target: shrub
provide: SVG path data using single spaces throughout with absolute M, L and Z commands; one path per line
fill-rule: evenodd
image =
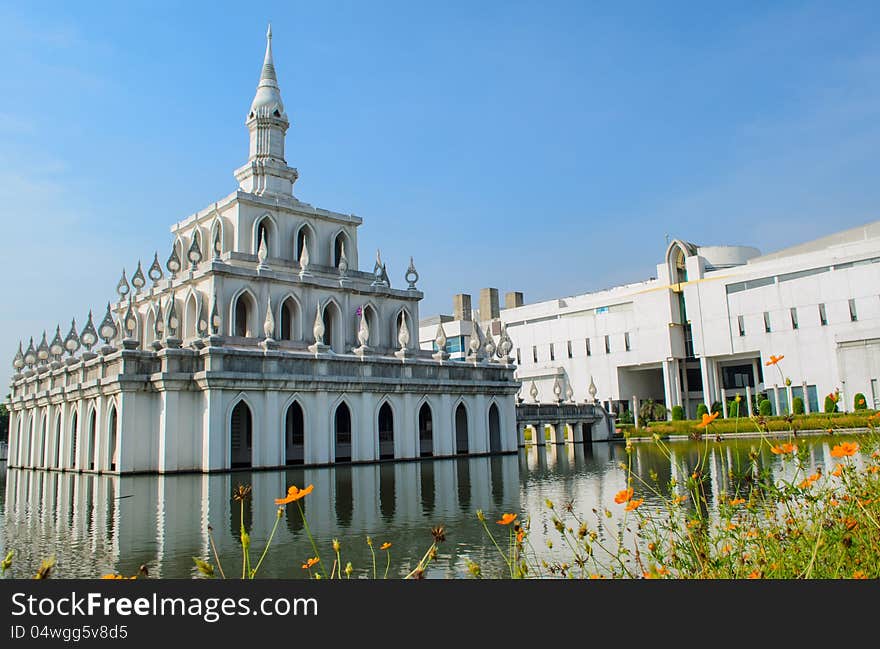
M 714 413 L 719 413 L 719 415 L 723 415 L 723 408 L 721 402 L 717 401 L 714 401 L 711 407 L 711 412 Z
M 702 420 L 703 415 L 708 414 L 708 409 L 705 404 L 701 403 L 697 406 L 696 416 L 698 420 Z
M 763 416 L 768 416 L 772 415 L 772 407 L 771 402 L 767 399 L 763 399 L 759 405 L 759 414 Z
M 854 410 L 867 410 L 867 402 L 865 397 L 863 393 L 856 393 L 854 397 Z
M 679 421 L 684 419 L 684 411 L 683 407 L 679 405 L 675 405 L 671 410 L 671 418 L 675 421 Z
M 633 416 L 631 411 L 625 410 L 618 416 L 617 421 L 620 424 L 633 424 L 634 422 Z
M 644 425 L 651 421 L 660 421 L 666 419 L 667 409 L 662 403 L 658 403 L 650 399 L 648 399 L 640 405 L 638 414 L 640 422 L 644 422 Z
M 824 413 L 830 413 L 837 412 L 837 405 L 836 400 L 832 394 L 830 394 L 825 397 L 824 404 Z
M 805 413 L 805 409 L 804 400 L 800 397 L 794 397 L 792 403 L 792 410 L 793 414 L 798 415 Z

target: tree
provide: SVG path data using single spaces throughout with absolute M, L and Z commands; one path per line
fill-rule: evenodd
M 661 421 L 666 419 L 667 411 L 665 406 L 650 399 L 648 399 L 640 405 L 638 414 L 641 422 L 642 421 L 646 423 L 652 421 Z
M 867 402 L 864 393 L 856 393 L 854 397 L 854 410 L 864 410 L 868 409 Z
M 826 396 L 824 402 L 824 413 L 832 413 L 837 412 L 837 400 L 836 395 L 832 393 Z
M 799 397 L 794 397 L 792 403 L 792 410 L 793 414 L 799 415 L 805 413 L 805 406 L 803 398 Z
M 770 416 L 772 413 L 772 407 L 771 402 L 767 399 L 763 399 L 759 405 L 759 414 L 763 416 Z
M 671 410 L 671 416 L 673 421 L 678 421 L 683 420 L 684 416 L 684 411 L 683 407 L 679 405 L 675 405 Z

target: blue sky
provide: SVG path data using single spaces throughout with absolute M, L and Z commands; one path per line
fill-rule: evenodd
M 706 244 L 743 243 L 768 251 L 880 218 L 880 4 L 859 3 L 448 2 L 119 3 L 0 3 L 0 202 L 5 243 L 0 268 L 5 281 L 0 376 L 6 385 L 17 341 L 96 312 L 112 295 L 121 270 L 170 249 L 169 225 L 236 189 L 232 172 L 248 155 L 244 118 L 259 77 L 267 20 L 273 21 L 275 63 L 292 127 L 288 134 L 287 161 L 300 170 L 296 196 L 315 205 L 361 216 L 360 252 L 368 271 L 378 246 L 398 287 L 411 254 L 421 274 L 422 316 L 451 310 L 451 294 L 487 286 L 524 291 L 527 302 L 573 294 L 652 276 L 668 235 Z

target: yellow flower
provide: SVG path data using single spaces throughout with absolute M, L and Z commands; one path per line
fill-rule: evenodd
M 852 578 L 855 579 L 866 579 L 868 578 L 865 572 L 860 570 L 858 570 L 853 573 Z
M 766 366 L 777 365 L 784 357 L 784 355 L 777 356 L 771 355 L 770 360 L 765 363 Z
M 821 473 L 814 473 L 803 480 L 800 484 L 800 488 L 808 488 L 821 477 Z
M 759 579 L 763 576 L 760 570 L 756 569 L 748 575 L 748 579 Z
M 730 504 L 732 506 L 737 506 L 745 503 L 747 501 L 743 498 L 736 498 L 732 500 L 731 499 Z
M 771 446 L 771 452 L 774 454 L 781 454 L 796 453 L 798 449 L 797 445 L 789 443 L 784 443 L 777 446 Z
M 317 557 L 313 557 L 308 559 L 307 560 L 303 565 L 302 563 L 302 569 L 307 570 L 311 568 L 319 562 L 319 560 Z
M 838 463 L 837 465 L 836 463 L 835 469 L 830 474 L 836 477 L 840 477 L 842 474 L 843 469 L 843 465 Z
M 832 448 L 831 455 L 833 457 L 845 457 L 854 455 L 860 448 L 858 443 L 854 442 L 843 442 L 840 444 L 836 445 Z
M 500 520 L 496 521 L 497 524 L 502 525 L 508 525 L 512 523 L 517 518 L 517 514 L 511 513 L 505 513 Z
M 719 414 L 717 411 L 710 414 L 703 414 L 701 423 L 696 426 L 698 428 L 705 428 L 716 419 L 718 418 Z
M 634 490 L 632 488 L 628 488 L 617 493 L 614 498 L 615 503 L 621 504 L 630 500 L 634 494 Z
M 389 542 L 385 542 L 380 546 L 380 550 L 387 550 L 393 545 Z
M 314 490 L 314 485 L 310 485 L 301 490 L 293 484 L 289 489 L 286 497 L 275 499 L 275 505 L 281 505 L 288 504 L 299 500 L 310 494 Z

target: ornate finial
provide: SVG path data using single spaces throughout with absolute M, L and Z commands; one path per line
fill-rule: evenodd
M 221 228 L 217 227 L 214 231 L 214 237 L 212 245 L 213 247 L 213 255 L 215 259 L 220 259 L 222 251 Z
M 178 337 L 179 319 L 176 312 L 176 300 L 173 292 L 169 299 L 169 303 L 166 318 L 166 324 L 165 329 L 166 337 L 174 339 Z
M 77 328 L 75 319 L 72 319 L 71 328 L 64 342 L 64 346 L 71 358 L 80 349 L 80 341 L 77 332 Z
M 163 278 L 164 275 L 161 267 L 158 261 L 158 254 L 157 251 L 154 255 L 154 259 L 148 271 L 148 275 L 154 284 Z
M 40 343 L 37 349 L 37 357 L 40 365 L 45 365 L 48 360 L 50 354 L 45 329 L 42 334 L 42 338 Z
M 203 338 L 207 336 L 209 332 L 209 322 L 204 316 L 204 306 L 200 303 L 198 308 L 197 321 L 197 333 L 200 338 Z
M 301 279 L 305 274 L 306 276 L 310 260 L 309 255 L 308 246 L 304 241 L 301 251 L 299 259 L 300 272 L 299 274 Z
M 271 40 L 272 39 L 271 22 L 268 23 L 267 32 L 267 40 Z
M 358 332 L 358 340 L 362 346 L 368 345 L 370 333 L 368 324 L 365 315 L 365 306 L 362 306 L 360 310 L 360 320 Z
M 111 313 L 110 303 L 108 302 L 105 315 L 99 327 L 99 333 L 104 342 L 105 346 L 109 346 L 111 341 L 116 338 L 118 331 Z
M 588 390 L 592 403 L 596 403 L 597 388 L 594 382 L 592 375 L 591 374 Z
M 212 305 L 210 319 L 210 331 L 212 335 L 219 335 L 221 325 L 221 321 L 218 304 L 217 295 L 215 290 L 212 297 Z
M 506 325 L 502 323 L 500 338 L 498 345 L 497 354 L 500 359 L 506 364 L 509 364 L 512 360 L 509 355 L 513 347 L 513 344 L 507 332 Z
M 154 325 L 154 334 L 157 341 L 162 338 L 165 330 L 165 320 L 162 307 L 161 297 L 157 302 Z
M 345 276 L 349 268 L 349 263 L 345 251 L 345 246 L 344 241 L 340 243 L 340 255 L 338 263 L 338 269 L 340 276 Z
M 490 330 L 487 329 L 484 342 L 483 347 L 487 360 L 491 362 L 494 360 L 494 356 L 496 348 L 496 345 Z
M 404 279 L 408 282 L 408 290 L 417 290 L 416 284 L 419 279 L 419 275 L 415 268 L 413 258 L 411 255 L 409 265 Z
M 402 310 L 401 315 L 401 323 L 399 329 L 398 337 L 398 341 L 402 349 L 406 349 L 408 345 L 410 340 L 409 328 L 408 330 L 406 312 Z
M 60 333 L 60 324 L 56 328 L 56 333 L 50 345 L 50 352 L 55 362 L 59 361 L 64 352 L 64 347 L 63 340 Z
M 258 262 L 260 267 L 265 267 L 268 254 L 265 235 L 265 230 L 262 230 L 261 233 L 259 245 L 257 253 Z
M 534 403 L 538 403 L 538 389 L 533 379 L 530 388 L 529 393 Z
M 171 253 L 166 263 L 166 268 L 171 274 L 172 279 L 176 277 L 176 273 L 181 269 L 181 261 L 177 251 L 177 246 L 173 244 Z
M 135 338 L 137 327 L 137 320 L 134 313 L 132 300 L 129 298 L 127 309 L 123 319 L 123 327 L 127 338 L 133 340 Z
M 265 339 L 269 340 L 273 340 L 273 338 L 275 327 L 275 319 L 272 310 L 271 296 L 268 297 L 267 309 L 263 327 Z
M 22 349 L 22 344 L 20 340 L 18 350 L 15 355 L 13 361 L 13 367 L 18 373 L 25 366 L 24 357 Z
M 92 311 L 90 309 L 87 322 L 80 336 L 80 340 L 88 353 L 92 348 L 98 340 L 98 336 L 93 323 Z
M 565 397 L 566 402 L 574 403 L 573 397 L 574 393 L 570 382 L 568 381 L 566 382 Z
M 135 288 L 135 292 L 139 293 L 146 283 L 146 279 L 143 273 L 141 263 L 139 259 L 136 271 L 131 280 L 131 285 Z
M 36 362 L 37 356 L 33 341 L 33 337 L 31 337 L 28 347 L 24 354 L 24 360 L 25 364 L 29 367 L 33 367 Z
M 381 259 L 381 254 L 379 249 L 377 249 L 376 260 L 373 271 L 374 279 L 371 285 L 374 286 L 390 286 L 385 265 Z
M 557 402 L 561 401 L 562 388 L 561 387 L 558 375 L 557 375 L 554 380 L 553 388 L 552 388 L 555 398 Z
M 126 275 L 125 269 L 123 269 L 121 279 L 117 285 L 116 290 L 121 300 L 125 299 L 130 290 Z
M 442 361 L 447 359 L 449 355 L 446 351 L 447 337 L 441 321 L 438 325 L 435 335 L 434 344 L 436 351 L 432 356 L 435 360 Z
M 199 239 L 200 239 L 198 232 L 194 232 L 190 246 L 187 252 L 187 257 L 192 265 L 192 270 L 195 270 L 197 266 L 201 261 L 203 256 L 200 247 Z
M 316 344 L 324 344 L 323 338 L 325 331 L 322 315 L 322 311 L 319 303 L 316 308 L 316 317 L 313 326 L 313 333 Z
M 480 353 L 482 346 L 482 337 L 480 327 L 478 322 L 474 321 L 473 324 L 473 331 L 470 339 L 469 346 L 470 354 L 475 362 L 480 359 Z

